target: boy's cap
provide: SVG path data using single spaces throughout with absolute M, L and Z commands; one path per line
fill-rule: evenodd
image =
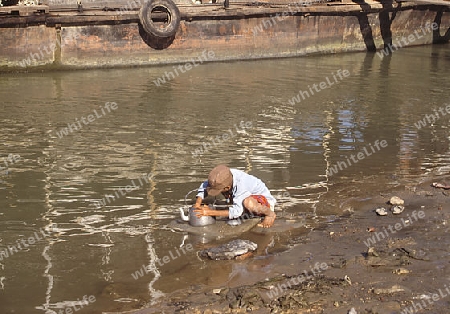
M 219 195 L 226 186 L 232 186 L 232 174 L 229 168 L 225 165 L 219 165 L 214 168 L 210 171 L 208 178 L 208 184 L 207 191 L 208 195 L 215 196 Z

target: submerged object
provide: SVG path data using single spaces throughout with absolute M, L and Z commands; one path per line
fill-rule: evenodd
M 197 217 L 196 213 L 194 212 L 195 208 L 191 207 L 187 216 L 182 208 L 180 208 L 180 212 L 181 218 L 183 221 L 187 221 L 192 226 L 197 227 L 201 227 L 214 224 L 216 223 L 216 219 L 212 216 L 207 216 Z

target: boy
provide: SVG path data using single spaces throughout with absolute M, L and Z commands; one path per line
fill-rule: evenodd
M 260 216 L 264 216 L 264 220 L 257 226 L 268 228 L 272 226 L 276 217 L 274 210 L 274 206 L 276 201 L 266 186 L 261 180 L 238 169 L 231 169 L 224 165 L 219 165 L 211 170 L 207 181 L 203 182 L 199 188 L 195 205 L 197 216 L 226 216 L 230 219 L 234 219 L 239 217 L 244 213 L 244 209 L 252 214 Z M 228 199 L 232 205 L 228 210 L 213 210 L 206 206 L 201 206 L 202 201 L 207 195 L 216 196 L 221 193 Z

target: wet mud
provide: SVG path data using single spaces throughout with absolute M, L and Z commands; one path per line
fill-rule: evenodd
M 253 264 L 254 272 L 246 284 L 195 287 L 174 293 L 156 306 L 139 310 L 133 313 L 338 313 L 448 313 L 450 302 L 450 254 L 447 242 L 450 229 L 449 225 L 450 211 L 450 192 L 432 187 L 430 181 L 413 186 L 391 189 L 369 198 L 353 199 L 341 216 L 332 221 L 318 225 L 305 237 L 303 243 L 293 245 L 291 249 L 279 252 L 270 261 L 273 271 L 269 274 L 258 274 L 258 255 L 244 261 L 233 261 L 237 263 Z M 390 209 L 389 200 L 393 195 L 405 200 L 405 210 L 395 216 Z M 378 216 L 374 210 L 383 205 L 389 213 L 385 216 Z M 284 233 L 280 227 L 265 232 Z M 208 261 L 215 264 L 219 261 Z

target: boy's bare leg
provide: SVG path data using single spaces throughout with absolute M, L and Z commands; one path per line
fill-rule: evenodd
M 271 214 L 265 216 L 263 221 L 259 224 L 257 225 L 264 228 L 270 228 L 274 223 L 276 216 L 276 214 L 270 210 L 270 207 L 269 210 L 271 213 Z
M 247 197 L 243 202 L 244 207 L 249 211 L 254 214 L 256 215 L 265 216 L 264 219 L 258 226 L 262 227 L 267 228 L 271 227 L 275 221 L 276 215 L 270 208 L 261 204 L 255 199 L 252 197 Z

